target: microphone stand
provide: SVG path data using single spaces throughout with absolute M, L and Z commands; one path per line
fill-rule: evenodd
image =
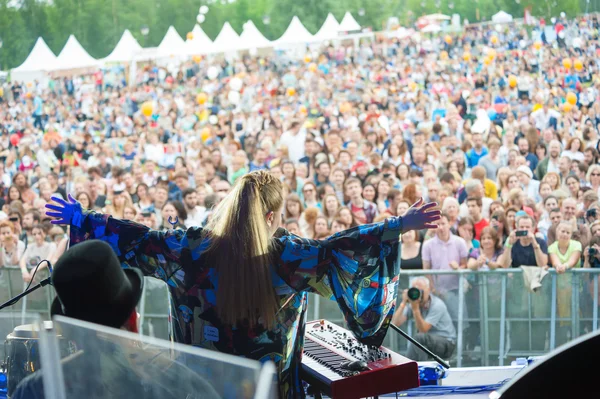
M 412 337 L 392 323 L 390 323 L 390 327 L 424 352 L 433 358 L 437 362 L 442 366 L 449 370 L 450 366 L 448 363 L 432 352 L 423 345 L 417 341 Z
M 0 305 L 0 310 L 1 310 L 9 306 L 11 306 L 17 303 L 20 299 L 42 287 L 51 284 L 51 277 L 49 277 L 43 280 L 42 280 L 36 285 L 28 289 L 6 302 Z

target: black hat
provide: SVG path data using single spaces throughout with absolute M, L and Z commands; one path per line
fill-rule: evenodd
M 112 248 L 105 241 L 95 240 L 89 240 L 76 245 L 63 254 L 54 267 L 52 279 L 57 295 L 51 306 L 51 315 L 63 315 L 77 319 L 116 328 L 122 327 L 135 309 L 140 299 L 143 288 L 143 276 L 140 270 L 134 269 L 123 269 L 119 260 Z

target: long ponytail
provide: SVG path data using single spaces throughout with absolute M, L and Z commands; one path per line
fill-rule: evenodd
M 219 278 L 217 292 L 217 313 L 223 323 L 233 325 L 246 322 L 252 327 L 260 324 L 268 328 L 273 326 L 278 305 L 271 278 L 270 236 L 265 217 L 268 212 L 279 212 L 283 203 L 281 182 L 266 171 L 257 171 L 245 175 L 238 179 L 231 192 L 216 208 L 207 227 L 211 238 L 211 244 L 207 250 L 208 256 L 218 272 Z

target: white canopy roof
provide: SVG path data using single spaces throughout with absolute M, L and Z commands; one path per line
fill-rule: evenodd
M 509 23 L 513 21 L 513 17 L 509 14 L 503 11 L 501 11 L 496 14 L 492 16 L 492 22 L 497 23 Z
M 258 29 L 253 22 L 254 21 L 249 20 L 244 24 L 242 33 L 241 33 L 239 42 L 238 43 L 238 48 L 243 50 L 248 49 L 254 49 L 272 47 L 272 42 L 265 37 Z
M 159 45 L 157 49 L 157 58 L 166 58 L 174 56 L 181 56 L 185 55 L 187 49 L 184 41 L 173 26 L 170 26 L 167 31 L 164 37 Z
M 319 30 L 314 36 L 314 39 L 320 41 L 329 40 L 333 39 L 337 37 L 340 30 L 340 25 L 336 19 L 333 14 L 329 13 L 328 14 L 323 24 Z
M 314 37 L 305 27 L 297 16 L 294 16 L 291 21 L 289 26 L 280 38 L 274 42 L 279 45 L 284 45 L 306 43 L 314 41 Z
M 215 39 L 214 44 L 213 52 L 218 52 L 223 53 L 237 50 L 240 38 L 240 37 L 237 33 L 228 22 L 225 22 L 221 30 Z
M 437 33 L 441 31 L 441 27 L 437 24 L 430 24 L 421 29 L 421 32 L 426 33 Z
M 213 47 L 213 43 L 210 39 L 198 24 L 196 24 L 191 32 L 193 36 L 192 40 L 186 40 L 186 43 L 185 43 L 188 55 L 200 55 L 210 53 Z
M 41 36 L 39 37 L 29 55 L 21 65 L 13 69 L 13 72 L 40 71 L 53 70 L 57 57 L 49 48 Z
M 130 31 L 126 29 L 123 34 L 121 38 L 117 44 L 112 52 L 105 58 L 100 61 L 106 63 L 129 62 L 134 59 L 134 56 L 141 51 L 142 48 L 138 42 L 133 36 Z
M 351 14 L 350 12 L 346 12 L 341 22 L 340 23 L 339 30 L 345 32 L 356 31 L 360 31 L 361 27 Z
M 434 21 L 451 20 L 451 17 L 440 13 L 433 13 L 435 14 L 430 14 L 425 16 L 424 18 L 430 20 L 430 21 Z
M 74 35 L 70 35 L 64 47 L 57 58 L 53 70 L 63 70 L 87 68 L 98 66 L 99 62 L 88 54 L 75 37 Z

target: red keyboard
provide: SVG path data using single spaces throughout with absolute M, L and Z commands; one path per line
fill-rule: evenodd
M 402 356 L 384 347 L 371 347 L 361 343 L 347 330 L 325 320 L 316 320 L 306 324 L 304 351 L 302 361 L 302 379 L 311 385 L 312 389 L 334 398 L 355 399 L 396 392 L 420 386 L 417 363 Z

